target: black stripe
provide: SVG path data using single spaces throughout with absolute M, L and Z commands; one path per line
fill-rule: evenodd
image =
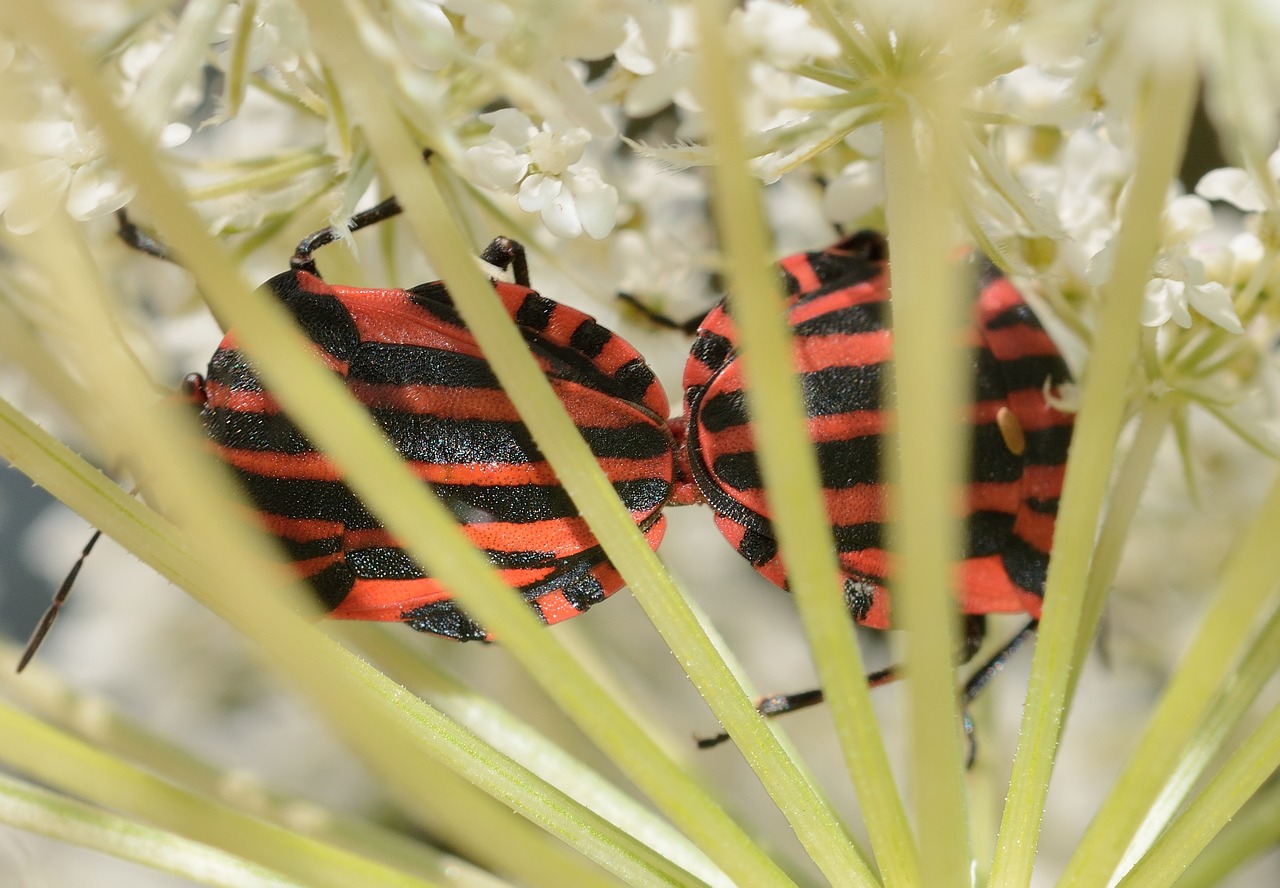
M 393 410 L 376 410 L 373 417 L 406 459 L 442 465 L 495 463 L 522 464 L 542 461 L 543 457 L 527 427 L 521 423 L 472 419 L 451 419 L 428 414 L 407 413 Z M 665 428 L 642 421 L 618 428 L 582 426 L 578 429 L 596 457 L 640 460 L 660 458 L 670 453 L 671 446 Z
M 796 337 L 864 334 L 884 330 L 889 324 L 889 305 L 883 302 L 877 302 L 846 306 L 797 323 L 792 327 L 793 333 Z
M 1026 507 L 1031 511 L 1036 513 L 1054 516 L 1058 513 L 1060 499 L 1056 497 L 1049 498 L 1027 497 L 1024 502 Z
M 716 393 L 712 397 L 702 399 L 693 415 L 693 422 L 704 427 L 712 433 L 720 432 L 726 429 L 746 425 L 749 421 L 745 392 L 741 389 Z
M 1063 361 L 1057 356 L 1036 356 L 999 361 L 1000 371 L 1008 391 L 1032 390 L 1040 392 L 1048 379 L 1054 385 L 1070 381 L 1070 375 Z
M 584 319 L 570 336 L 570 346 L 576 350 L 591 358 L 597 358 L 608 343 L 615 335 L 592 319 Z
M 613 377 L 609 389 L 609 393 L 639 406 L 644 406 L 645 397 L 656 380 L 654 372 L 642 359 L 638 357 L 620 367 Z M 657 417 L 660 421 L 665 421 L 666 417 Z
M 500 387 L 487 362 L 482 358 L 445 350 L 411 345 L 375 343 L 366 342 L 362 344 L 350 365 L 349 378 L 353 381 L 384 385 L 427 385 L 466 388 L 496 389 Z
M 218 348 L 210 360 L 207 375 L 207 381 L 216 382 L 235 391 L 254 392 L 261 392 L 263 388 L 261 382 L 253 368 L 242 353 L 236 350 Z
M 1020 537 L 1010 534 L 1000 552 L 1005 569 L 1013 582 L 1023 589 L 1038 594 L 1043 594 L 1047 573 L 1049 559 L 1047 554 L 1039 551 Z
M 847 488 L 880 482 L 881 436 L 871 435 L 836 441 L 822 442 L 816 445 L 817 455 L 823 487 L 830 490 Z M 711 470 L 714 479 L 726 487 L 744 491 L 759 489 L 763 486 L 757 461 L 753 452 L 722 454 L 714 459 Z
M 545 331 L 557 304 L 535 293 L 528 293 L 515 313 L 515 321 L 519 326 L 536 331 Z
M 864 522 L 859 524 L 833 526 L 832 531 L 838 552 L 846 553 L 860 551 L 868 549 L 884 549 L 884 525 L 879 522 Z
M 1038 331 L 1044 329 L 1038 318 L 1026 303 L 1020 302 L 1012 305 L 1001 313 L 986 320 L 983 325 L 988 329 L 999 330 L 1022 326 L 1030 327 Z
M 359 345 L 359 335 L 355 324 L 347 310 L 336 297 L 305 292 L 298 286 L 297 271 L 289 271 L 276 276 L 265 284 L 293 316 L 309 340 L 317 346 L 342 361 L 347 361 Z
M 1071 440 L 1073 428 L 1069 425 L 1060 425 L 1025 433 L 1026 445 L 1024 459 L 1027 463 L 1042 465 L 1058 465 L 1066 460 Z
M 402 549 L 387 547 L 366 547 L 351 550 L 346 553 L 346 560 L 358 577 L 369 579 L 393 579 L 398 580 L 419 579 L 426 576 Z
M 265 476 L 233 468 L 233 472 L 250 501 L 262 512 L 291 519 L 336 522 L 349 529 L 370 529 L 378 527 L 350 490 L 340 482 L 300 479 L 283 479 Z
M 342 549 L 342 540 L 340 535 L 335 535 L 314 540 L 304 541 L 291 540 L 284 537 L 276 537 L 291 562 L 299 562 L 325 556 L 329 556 L 341 553 Z
M 808 416 L 822 416 L 861 411 L 879 411 L 882 407 L 882 364 L 865 364 L 863 365 L 830 367 L 801 374 L 801 384 Z
M 411 287 L 406 290 L 412 302 L 427 314 L 449 325 L 457 327 L 465 327 L 453 304 L 451 295 L 442 281 L 431 281 Z
M 998 426 L 994 423 L 984 423 L 972 427 L 972 441 L 967 479 L 972 482 L 1007 483 L 1019 481 L 1023 477 L 1024 465 L 1023 459 L 1011 453 L 1005 443 Z
M 298 428 L 283 413 L 267 414 L 235 410 L 224 408 L 211 409 L 205 408 L 200 415 L 208 437 L 217 444 L 233 449 L 258 452 L 271 452 L 289 455 L 297 455 L 311 452 L 315 449 Z
M 451 601 L 441 601 L 421 606 L 401 614 L 401 619 L 413 629 L 462 641 L 473 640 L 485 640 L 487 633 L 483 627 L 471 620 Z
M 987 511 L 979 511 L 970 515 L 966 522 L 965 558 L 983 557 L 1003 553 L 1009 544 L 1015 519 L 1013 515 L 1001 512 Z
M 734 350 L 733 342 L 723 336 L 702 330 L 691 348 L 690 358 L 704 364 L 713 372 L 718 370 L 726 364 Z
M 603 585 L 590 571 L 590 567 L 594 566 L 594 562 L 590 564 L 583 561 L 567 576 L 562 579 L 564 595 L 570 604 L 579 611 L 583 611 L 605 599 L 606 595 Z
M 836 441 L 822 442 L 816 445 L 817 455 L 823 487 L 827 489 L 840 489 L 869 484 L 876 484 L 882 482 L 881 461 L 883 438 L 877 434 Z
M 819 281 L 819 288 L 815 292 L 830 292 L 834 290 L 856 285 L 874 279 L 881 271 L 881 264 L 868 261 L 866 255 L 851 255 L 824 251 L 807 254 L 809 264 Z
M 752 528 L 744 527 L 744 534 L 737 547 L 741 555 L 749 561 L 754 567 L 758 567 L 766 563 L 776 556 L 778 551 L 777 543 L 773 536 Z
M 322 571 L 307 578 L 307 583 L 325 607 L 329 610 L 333 610 L 343 602 L 352 588 L 355 578 L 349 566 L 341 560 L 328 566 Z

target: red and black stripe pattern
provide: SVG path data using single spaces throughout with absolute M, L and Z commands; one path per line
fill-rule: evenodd
M 309 272 L 295 269 L 272 278 L 263 288 L 290 310 L 326 364 L 338 374 L 415 472 L 450 509 L 470 539 L 548 624 L 579 614 L 623 585 L 518 416 L 439 281 L 400 291 L 331 286 Z M 213 356 L 201 396 L 201 416 L 215 452 L 236 474 L 266 529 L 280 541 L 298 574 L 307 580 L 336 618 L 403 621 L 417 629 L 461 640 L 485 638 L 487 633 L 458 609 L 446 589 L 421 571 L 344 484 L 335 466 L 312 446 L 264 388 L 231 333 Z M 657 547 L 666 523 L 660 512 L 672 490 L 673 444 L 666 422 L 668 403 L 650 368 L 630 345 L 585 315 L 516 284 L 496 282 L 494 286 L 531 350 L 650 545 Z
M 894 415 L 885 408 L 882 386 L 892 354 L 887 248 L 878 233 L 860 232 L 823 251 L 794 255 L 782 261 L 796 365 L 801 374 L 810 437 L 816 445 L 826 502 L 845 578 L 845 596 L 856 621 L 875 628 L 889 627 L 892 563 L 885 546 L 884 434 L 892 429 Z M 988 265 L 982 273 L 970 346 L 976 379 L 964 560 L 960 566 L 961 609 L 970 614 L 1025 611 L 1038 618 L 1073 418 L 1053 408 L 1045 395 L 1070 377 L 1058 351 L 1016 289 Z M 770 581 L 786 589 L 786 571 L 780 559 L 761 481 L 735 345 L 736 331 L 724 304 L 709 313 L 699 330 L 684 376 L 689 468 L 726 538 Z

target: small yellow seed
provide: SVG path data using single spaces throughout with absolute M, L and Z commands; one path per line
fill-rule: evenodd
M 1022 456 L 1026 449 L 1026 440 L 1023 428 L 1015 414 L 1007 407 L 1000 407 L 997 413 L 996 421 L 1004 442 L 1009 451 L 1016 456 Z

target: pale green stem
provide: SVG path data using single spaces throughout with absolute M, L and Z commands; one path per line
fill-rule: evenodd
M 1182 63 L 1159 66 L 1146 77 L 1141 94 L 1143 117 L 1137 132 L 1137 162 L 1122 214 L 1112 277 L 1103 288 L 1097 338 L 1082 388 L 1082 406 L 1075 428 L 1047 580 L 1043 618 L 1035 652 L 1009 794 L 993 864 L 991 885 L 1019 888 L 1030 883 L 1055 752 L 1060 739 L 1074 659 L 1078 648 L 1078 617 L 1083 605 L 1098 519 L 1108 484 L 1114 445 L 1125 416 L 1131 374 L 1138 355 L 1141 302 L 1150 264 L 1159 244 L 1161 215 L 1168 183 L 1174 178 L 1185 143 L 1198 80 L 1194 66 Z
M 868 828 L 877 862 L 887 885 L 909 886 L 920 883 L 916 852 L 899 795 L 891 777 L 842 592 L 842 584 L 814 450 L 806 434 L 806 419 L 781 300 L 767 263 L 771 252 L 755 182 L 749 176 L 734 64 L 723 41 L 724 4 L 712 1 L 698 4 L 704 103 L 717 155 L 714 177 L 716 218 L 726 253 L 725 272 L 730 284 L 756 447 L 773 524 L 793 591 Z M 834 869 L 840 857 L 830 853 L 819 863 L 828 879 L 842 885 L 852 876 L 871 878 L 864 870 Z
M 247 72 L 247 61 L 251 42 L 255 28 L 255 20 L 258 4 L 257 0 L 247 0 L 240 5 L 234 33 L 231 42 L 232 50 L 227 69 L 227 81 L 225 91 L 228 117 L 236 116 L 244 97 Z
M 898 425 L 887 454 L 896 493 L 889 503 L 894 563 L 893 607 L 895 624 L 906 629 L 913 790 L 917 811 L 923 885 L 968 885 L 972 856 L 967 824 L 960 714 L 954 678 L 956 642 L 954 568 L 961 550 L 959 481 L 968 450 L 961 420 L 969 376 L 960 330 L 972 303 L 959 292 L 959 271 L 949 254 L 952 192 L 947 159 L 935 156 L 955 145 L 955 116 L 923 118 L 901 111 L 884 120 L 888 233 L 892 260 L 894 352 L 892 387 Z M 918 129 L 927 127 L 927 147 L 917 140 Z M 935 112 L 944 103 L 928 105 Z
M 1146 853 L 1181 807 L 1205 771 L 1226 744 L 1266 685 L 1276 675 L 1280 662 L 1280 610 L 1276 610 L 1256 638 L 1224 689 L 1214 700 L 1181 759 L 1128 850 L 1119 870 L 1129 869 L 1126 864 Z
M 0 822 L 19 829 L 101 852 L 197 883 L 219 888 L 306 888 L 307 882 L 291 879 L 210 847 L 182 838 L 164 830 L 143 825 L 47 790 L 0 774 Z
M 1256 795 L 1189 866 L 1175 884 L 1176 888 L 1214 888 L 1224 883 L 1229 873 L 1254 856 L 1271 851 L 1280 843 L 1280 781 L 1274 780 Z
M 186 193 L 193 202 L 211 200 L 250 192 L 276 188 L 294 181 L 300 173 L 329 166 L 333 160 L 318 150 L 294 154 L 274 164 L 256 169 L 252 172 L 227 178 L 211 184 L 193 187 Z
M 1118 472 L 1107 505 L 1106 514 L 1098 538 L 1079 617 L 1077 643 L 1065 705 L 1070 706 L 1081 667 L 1093 643 L 1109 592 L 1119 566 L 1131 525 L 1151 471 L 1156 453 L 1173 416 L 1175 405 L 1172 399 L 1166 398 L 1161 401 L 1147 404 L 1139 416 L 1135 434 Z
M 1280 766 L 1280 707 L 1275 707 L 1259 727 L 1230 758 L 1197 798 L 1170 825 L 1143 860 L 1120 881 L 1118 888 L 1165 888 L 1174 884 L 1178 877 L 1262 785 Z
M 400 870 L 459 885 L 486 884 L 493 879 L 462 860 L 379 825 L 330 810 L 299 798 L 280 795 L 259 784 L 244 792 L 227 792 L 229 774 L 134 722 L 102 698 L 82 693 L 58 681 L 56 677 L 40 666 L 39 658 L 21 675 L 0 669 L 0 691 L 31 713 L 93 745 L 97 749 L 136 763 L 145 763 L 147 770 L 163 779 L 211 798 L 220 798 L 249 814 L 272 822 L 281 827 L 297 829 L 298 812 L 305 810 L 306 835 Z M 0 645 L 0 662 L 16 662 L 18 652 L 12 645 Z
M 142 819 L 222 849 L 304 883 L 339 888 L 354 885 L 424 887 L 435 884 L 243 814 L 226 805 L 184 790 L 51 728 L 0 701 L 0 733 L 6 738 L 0 757 L 6 767 L 22 772 L 41 782 L 108 808 L 124 809 Z
M 1177 775 L 1180 762 L 1231 675 L 1237 660 L 1232 653 L 1241 650 L 1261 614 L 1276 601 L 1273 591 L 1280 580 L 1280 559 L 1275 558 L 1275 541 L 1280 532 L 1280 483 L 1275 484 L 1225 567 L 1219 587 L 1196 636 L 1165 691 L 1141 739 L 1069 863 L 1063 877 L 1062 885 L 1092 886 L 1104 883 L 1111 877 L 1134 836 L 1169 781 Z

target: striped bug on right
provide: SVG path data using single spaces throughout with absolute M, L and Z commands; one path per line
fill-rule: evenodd
M 1028 613 L 1032 621 L 969 680 L 964 697 L 971 700 L 1016 649 L 1035 633 L 1074 418 L 1051 404 L 1050 391 L 1071 379 L 1059 351 L 1019 292 L 985 260 L 976 260 L 978 285 L 970 342 L 975 384 L 970 420 L 972 435 L 963 559 L 958 567 L 959 611 L 965 618 L 965 662 L 983 642 L 986 613 Z M 856 623 L 878 629 L 891 628 L 892 557 L 884 547 L 884 434 L 892 429 L 894 414 L 886 408 L 881 386 L 893 352 L 888 250 L 881 234 L 862 230 L 821 251 L 796 254 L 781 260 L 796 367 L 800 373 L 810 438 L 815 443 L 825 498 L 843 575 L 845 600 Z M 684 372 L 683 467 L 712 509 L 718 529 L 763 577 L 787 589 L 787 571 L 781 560 L 757 462 L 734 323 L 724 302 L 703 317 Z M 820 690 L 765 698 L 760 712 L 771 715 L 821 702 Z M 892 668 L 868 676 L 873 685 L 891 681 Z M 669 319 L 650 313 L 660 324 L 688 328 Z M 708 747 L 728 738 L 722 734 L 699 742 Z

